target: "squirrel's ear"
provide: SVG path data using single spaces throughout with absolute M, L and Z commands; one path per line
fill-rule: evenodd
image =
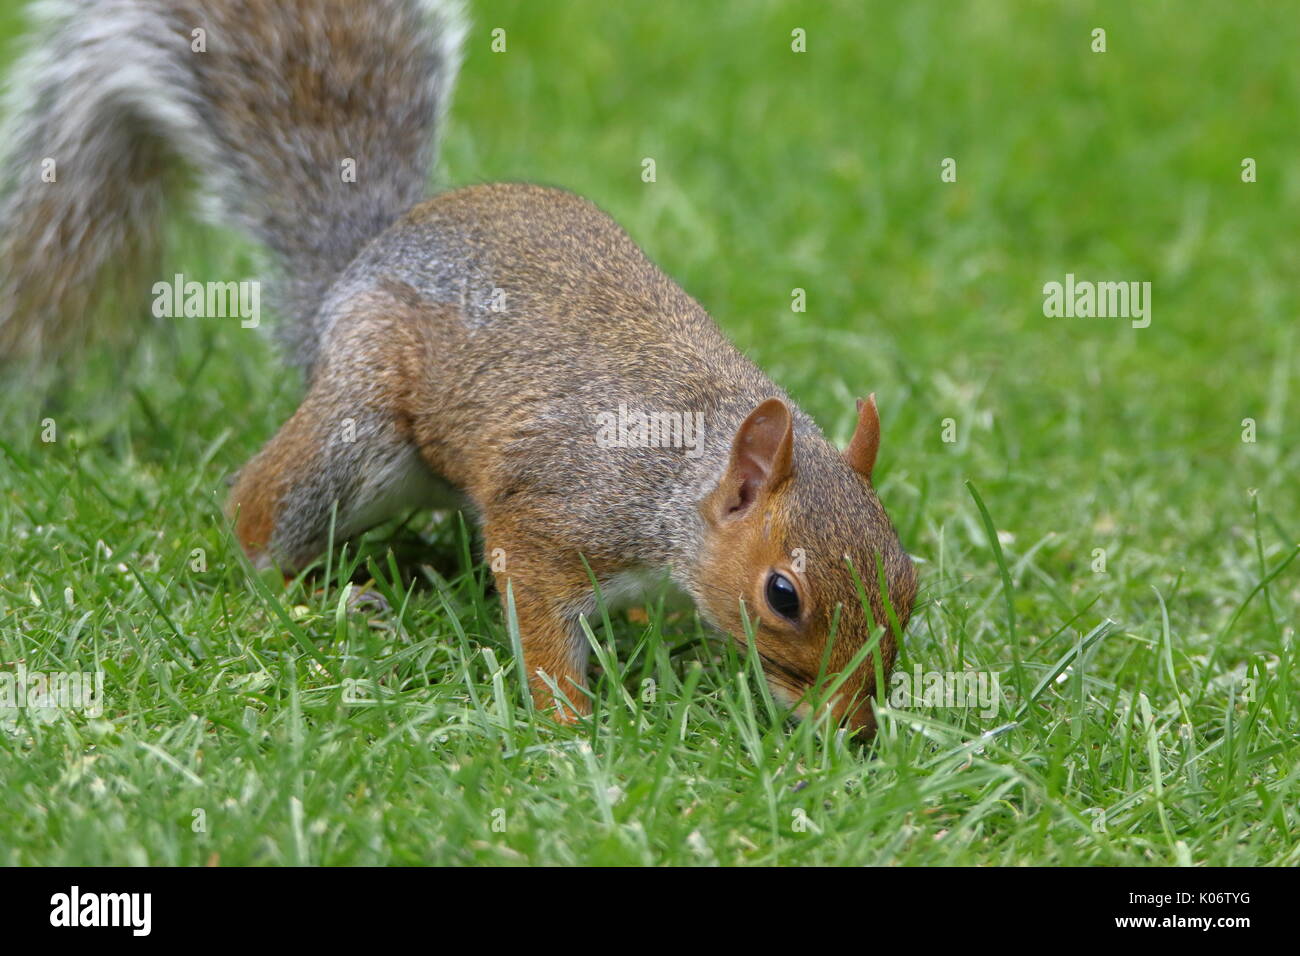
M 793 417 L 788 406 L 781 399 L 771 398 L 759 404 L 736 430 L 727 470 L 708 503 L 713 517 L 718 520 L 738 517 L 746 513 L 761 493 L 775 487 L 792 473 Z
M 869 481 L 871 477 L 878 451 L 880 436 L 880 427 L 874 392 L 865 400 L 859 399 L 857 403 L 859 418 L 855 432 L 848 446 L 843 453 L 843 457 L 847 464 Z

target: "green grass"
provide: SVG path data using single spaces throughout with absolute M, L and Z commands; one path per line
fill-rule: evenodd
M 996 673 L 1009 696 L 996 716 L 928 705 L 881 712 L 882 734 L 867 754 L 769 713 L 750 664 L 671 602 L 591 622 L 602 651 L 596 718 L 578 729 L 555 729 L 528 716 L 501 612 L 455 516 L 425 514 L 372 532 L 287 591 L 246 571 L 219 511 L 229 476 L 292 411 L 301 386 L 279 370 L 267 338 L 222 320 L 179 320 L 149 331 L 131 355 L 97 354 L 53 396 L 9 380 L 0 404 L 0 669 L 105 671 L 104 715 L 0 710 L 0 863 L 1293 864 L 1300 862 L 1296 609 L 1300 601 L 1300 351 L 1296 329 L 1300 19 L 1267 3 L 615 4 L 480 3 L 443 156 L 446 181 L 527 180 L 566 185 L 601 203 L 839 442 L 849 438 L 856 395 L 877 392 L 885 425 L 877 487 L 923 571 L 923 595 L 899 667 Z M 1041 287 L 1065 275 L 1153 282 L 1153 324 L 1043 317 Z M 169 255 L 176 271 L 228 280 L 254 273 L 250 248 L 178 218 Z M 16 52 L 19 17 L 0 11 L 0 60 Z M 372 580 L 388 610 L 348 601 Z M 488 30 L 507 28 L 508 53 L 488 52 Z M 344 682 L 367 691 L 375 704 L 345 704 Z M 1108 53 L 1089 52 L 1094 26 L 1108 29 Z M 808 30 L 808 53 L 789 51 L 792 28 Z M 958 160 L 958 182 L 940 182 L 942 158 Z M 1245 156 L 1258 160 L 1258 183 L 1240 181 Z M 790 312 L 793 288 L 807 289 L 808 312 Z M 642 158 L 657 160 L 657 183 L 640 181 Z M 41 442 L 42 419 L 55 419 L 57 442 Z M 1242 442 L 1242 419 L 1257 421 L 1258 441 Z

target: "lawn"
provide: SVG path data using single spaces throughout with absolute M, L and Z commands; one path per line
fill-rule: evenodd
M 599 659 L 595 718 L 561 730 L 528 712 L 508 634 L 471 532 L 457 514 L 420 512 L 338 548 L 312 573 L 287 585 L 244 564 L 221 511 L 229 477 L 292 411 L 303 385 L 279 366 L 270 336 L 226 319 L 139 319 L 137 348 L 102 348 L 35 383 L 7 372 L 0 393 L 0 671 L 103 672 L 103 713 L 0 708 L 0 864 L 1300 864 L 1300 699 L 1295 624 L 1300 595 L 1300 351 L 1296 272 L 1300 193 L 1300 15 L 1271 3 L 535 3 L 479 1 L 442 155 L 443 184 L 520 179 L 569 187 L 601 204 L 840 443 L 852 433 L 855 396 L 876 392 L 884 425 L 876 488 L 921 568 L 922 600 L 905 639 L 899 670 L 996 675 L 1001 698 L 992 708 L 887 700 L 868 750 L 771 711 L 752 664 L 668 594 L 590 621 Z M 178 213 L 164 271 L 230 281 L 257 275 L 253 247 Z M 1151 321 L 1045 316 L 1044 284 L 1078 279 L 1151 282 Z M 20 50 L 24 19 L 10 4 L 0 13 L 0 62 Z M 506 53 L 489 49 L 495 27 L 506 29 Z M 806 30 L 806 53 L 791 51 L 793 29 Z

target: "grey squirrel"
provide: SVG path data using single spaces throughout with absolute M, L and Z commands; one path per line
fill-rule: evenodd
M 703 308 L 651 263 L 621 228 L 590 202 L 563 190 L 518 184 L 476 185 L 429 196 L 428 181 L 466 27 L 458 6 L 441 0 L 105 0 L 63 1 L 18 69 L 6 190 L 0 205 L 0 355 L 49 356 L 78 331 L 77 323 L 108 284 L 139 297 L 157 273 L 157 236 L 171 170 L 180 159 L 198 172 L 212 214 L 247 231 L 273 254 L 284 352 L 305 374 L 309 389 L 298 410 L 239 474 L 228 503 L 238 538 L 252 561 L 294 572 L 325 550 L 333 514 L 338 538 L 353 535 L 453 486 L 480 524 L 501 595 L 512 592 L 531 689 L 538 706 L 566 721 L 591 711 L 585 684 L 587 646 L 578 618 L 597 607 L 588 567 L 608 597 L 629 589 L 648 571 L 665 574 L 692 597 L 705 620 L 744 643 L 748 622 L 773 695 L 798 708 L 819 675 L 842 673 L 879 627 L 880 676 L 869 654 L 829 705 L 835 719 L 868 737 L 876 727 L 870 699 L 891 668 L 916 597 L 916 573 L 870 482 L 880 437 L 875 398 L 859 402 L 857 432 L 842 453 L 784 393 L 730 344 Z M 670 427 L 669 440 L 602 441 L 599 422 L 626 408 L 645 421 L 701 423 L 692 448 Z M 44 158 L 57 161 L 57 181 L 41 179 Z M 355 162 L 354 182 L 339 174 L 345 158 Z

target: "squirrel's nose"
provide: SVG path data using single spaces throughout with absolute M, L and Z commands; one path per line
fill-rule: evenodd
M 836 701 L 834 714 L 838 723 L 856 740 L 862 742 L 870 741 L 874 737 L 876 730 L 876 720 L 871 697 L 864 689 L 859 691 L 850 698 L 843 698 Z

